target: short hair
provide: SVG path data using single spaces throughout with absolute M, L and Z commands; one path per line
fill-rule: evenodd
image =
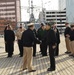
M 70 23 L 66 22 L 65 25 L 68 25 Z
M 41 26 L 45 26 L 45 23 L 41 23 Z

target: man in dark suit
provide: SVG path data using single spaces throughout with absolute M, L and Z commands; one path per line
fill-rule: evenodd
M 54 53 L 56 46 L 56 37 L 55 33 L 53 29 L 51 29 L 51 25 L 53 25 L 51 23 L 47 23 L 46 26 L 47 33 L 46 36 L 46 40 L 48 47 L 49 45 L 49 50 L 50 62 L 50 68 L 47 69 L 47 71 L 54 71 L 55 69 L 55 62 Z
M 54 31 L 56 35 L 57 44 L 56 47 L 55 52 L 55 56 L 58 56 L 59 54 L 59 48 L 60 40 L 60 36 L 59 31 L 56 26 L 56 23 L 53 22 L 52 28 Z

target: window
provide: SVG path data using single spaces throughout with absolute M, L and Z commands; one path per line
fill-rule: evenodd
M 66 15 L 57 15 L 57 17 L 66 17 Z
M 0 5 L 6 5 L 15 4 L 15 2 L 1 2 Z
M 14 6 L 7 6 L 5 7 L 0 7 L 0 10 L 5 9 L 12 9 L 16 7 Z

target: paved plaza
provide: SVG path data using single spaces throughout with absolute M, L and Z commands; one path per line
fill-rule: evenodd
M 60 35 L 61 37 L 60 49 L 59 56 L 54 58 L 56 59 L 56 70 L 52 72 L 47 72 L 47 69 L 50 65 L 50 61 L 49 56 L 43 57 L 41 55 L 39 51 L 40 49 L 39 50 L 39 45 L 37 45 L 37 52 L 36 57 L 33 58 L 33 64 L 36 70 L 37 71 L 33 73 L 29 73 L 26 69 L 25 71 L 20 71 L 20 67 L 22 63 L 22 57 L 19 57 L 18 53 L 19 55 L 18 45 L 17 47 L 17 43 L 15 40 L 15 46 L 14 53 L 12 58 L 7 58 L 7 53 L 5 53 L 4 40 L 1 36 L 0 41 L 0 75 L 74 75 L 74 57 L 71 57 L 67 54 L 65 54 L 66 49 L 65 46 L 65 41 L 63 40 L 65 40 L 63 35 Z

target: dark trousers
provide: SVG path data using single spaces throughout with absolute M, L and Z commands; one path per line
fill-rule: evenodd
M 56 47 L 55 52 L 55 56 L 58 56 L 59 54 L 59 44 L 57 44 Z
M 49 50 L 50 62 L 50 67 L 51 69 L 55 69 L 55 63 L 54 52 L 56 50 L 52 48 L 52 45 L 49 45 Z
M 47 46 L 45 42 L 44 42 L 40 44 L 40 47 L 42 55 L 43 56 L 47 55 Z
M 18 40 L 18 44 L 20 55 L 21 56 L 23 56 L 23 45 L 21 40 Z
M 10 42 L 6 42 L 7 46 L 7 50 L 9 58 L 11 56 L 12 56 L 14 49 L 14 42 L 12 41 Z
M 36 56 L 36 43 L 34 43 L 33 48 L 33 56 Z

